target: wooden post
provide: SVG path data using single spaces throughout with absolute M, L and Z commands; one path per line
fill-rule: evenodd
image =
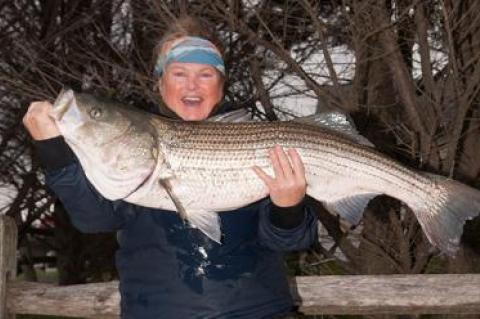
M 15 314 L 9 314 L 7 307 L 7 286 L 8 282 L 13 280 L 16 276 L 16 266 L 17 268 L 16 259 L 17 233 L 17 228 L 14 220 L 8 216 L 0 215 L 0 319 L 11 319 L 15 318 Z

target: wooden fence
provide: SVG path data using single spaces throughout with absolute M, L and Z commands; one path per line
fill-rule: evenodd
M 440 274 L 438 275 L 395 275 L 373 276 L 320 276 L 296 277 L 291 279 L 291 290 L 301 312 L 308 314 L 480 314 L 480 274 Z M 16 265 L 16 224 L 10 219 L 0 215 L 0 319 L 14 319 L 16 314 L 29 314 L 92 318 L 119 318 L 119 303 L 118 282 L 114 282 L 66 286 L 58 286 L 46 284 L 15 281 Z

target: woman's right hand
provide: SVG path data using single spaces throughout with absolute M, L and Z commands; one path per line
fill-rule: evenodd
M 32 102 L 23 118 L 23 123 L 26 128 L 29 132 L 33 139 L 38 140 L 43 140 L 55 137 L 61 135 L 59 130 L 53 118 L 49 115 L 53 108 L 52 103 L 45 101 L 38 101 L 36 102 Z

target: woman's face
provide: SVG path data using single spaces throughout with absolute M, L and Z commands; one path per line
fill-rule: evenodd
M 212 66 L 206 64 L 173 62 L 167 65 L 159 81 L 159 87 L 161 96 L 166 106 L 184 120 L 189 121 L 199 121 L 207 118 L 215 106 L 219 103 L 223 96 L 223 79 L 219 72 Z

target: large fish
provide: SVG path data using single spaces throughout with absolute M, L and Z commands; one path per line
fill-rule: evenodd
M 267 150 L 277 144 L 297 149 L 306 167 L 307 194 L 324 203 L 327 209 L 338 214 L 352 224 L 358 223 L 369 200 L 380 194 L 385 194 L 403 201 L 412 209 L 430 242 L 448 254 L 453 254 L 457 250 L 465 221 L 478 215 L 480 208 L 480 191 L 450 179 L 443 177 L 414 171 L 383 155 L 371 147 L 359 142 L 349 134 L 342 133 L 317 125 L 294 121 L 286 122 L 252 122 L 236 123 L 214 122 L 185 122 L 166 119 L 123 105 L 67 90 L 61 92 L 54 104 L 53 116 L 63 136 L 78 158 L 91 184 L 105 197 L 111 200 L 122 200 L 144 206 L 175 210 L 215 241 L 219 241 L 221 234 L 217 213 L 244 206 L 268 195 L 268 190 L 251 168 L 256 165 L 273 175 Z

